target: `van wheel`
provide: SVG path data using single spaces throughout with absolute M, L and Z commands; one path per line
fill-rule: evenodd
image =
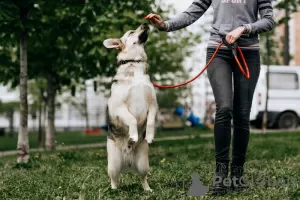
M 277 124 L 279 129 L 293 129 L 297 128 L 298 124 L 298 119 L 297 115 L 293 114 L 295 113 L 289 112 L 285 112 L 281 114 L 278 120 L 278 123 Z

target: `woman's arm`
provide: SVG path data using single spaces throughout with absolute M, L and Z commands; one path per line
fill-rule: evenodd
M 252 35 L 253 34 L 257 34 L 268 31 L 272 30 L 275 24 L 275 22 L 273 18 L 273 10 L 271 2 L 271 0 L 258 0 L 258 7 L 261 18 L 261 19 L 254 23 L 244 25 L 245 29 L 244 33 Z
M 181 29 L 186 27 L 190 25 L 200 18 L 206 11 L 210 6 L 211 4 L 211 0 L 194 0 L 194 2 L 190 5 L 188 9 L 182 13 L 176 16 L 175 18 L 165 21 L 165 31 L 169 32 Z

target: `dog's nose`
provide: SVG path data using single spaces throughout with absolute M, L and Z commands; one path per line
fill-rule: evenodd
M 148 24 L 147 23 L 143 23 L 142 26 L 144 28 L 149 28 Z

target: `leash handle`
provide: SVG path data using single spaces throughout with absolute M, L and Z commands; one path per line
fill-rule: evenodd
M 241 57 L 245 67 L 246 71 L 246 73 L 242 66 L 240 62 L 239 61 L 237 54 L 236 49 L 232 49 L 236 52 L 236 56 L 235 54 L 234 57 L 238 65 L 240 70 L 244 76 L 248 79 L 250 79 L 250 75 L 249 68 L 242 52 L 241 48 L 238 45 L 237 49 Z
M 234 44 L 229 44 L 226 39 L 225 35 L 223 38 L 222 36 L 222 41 L 225 46 L 227 46 L 228 49 L 232 50 L 237 48 L 238 46 L 236 42 L 232 43 Z
M 161 88 L 159 89 L 175 88 L 183 86 L 193 81 L 203 74 L 203 73 L 208 67 L 211 63 L 212 61 L 215 57 L 217 53 L 223 44 L 225 44 L 228 48 L 232 49 L 233 54 L 236 61 L 238 65 L 240 70 L 244 76 L 248 79 L 250 78 L 250 76 L 249 69 L 243 54 L 242 51 L 239 46 L 235 43 L 232 45 L 228 44 L 225 39 L 225 41 L 224 42 L 225 37 L 223 40 L 218 46 L 210 59 L 203 69 L 193 78 L 187 81 L 180 84 L 174 85 L 160 85 L 156 83 L 152 83 L 154 87 Z M 238 50 L 238 52 L 241 56 L 241 57 L 246 69 L 246 73 L 238 59 L 238 57 L 236 49 Z
M 250 75 L 248 66 L 241 49 L 237 44 L 235 41 L 233 44 L 229 44 L 226 39 L 226 36 L 225 36 L 223 37 L 222 38 L 223 44 L 227 46 L 228 49 L 231 49 L 235 59 L 237 63 L 240 70 L 244 76 L 248 79 L 250 78 Z M 242 66 L 238 58 L 238 52 L 241 56 L 241 57 L 246 69 L 246 73 Z

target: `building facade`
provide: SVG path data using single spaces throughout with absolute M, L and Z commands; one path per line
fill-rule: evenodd
M 300 66 L 300 15 L 300 11 L 297 12 L 292 14 L 291 13 L 289 24 L 289 36 L 290 40 L 289 42 L 291 59 L 289 65 L 296 66 Z M 276 31 L 275 40 L 279 42 L 279 46 L 277 54 L 280 58 L 279 60 L 281 65 L 282 63 L 283 65 L 283 58 L 282 54 L 284 45 L 284 28 L 285 30 L 284 24 L 281 24 L 276 27 Z M 276 21 L 284 16 L 284 12 L 282 11 L 277 11 L 275 17 Z

